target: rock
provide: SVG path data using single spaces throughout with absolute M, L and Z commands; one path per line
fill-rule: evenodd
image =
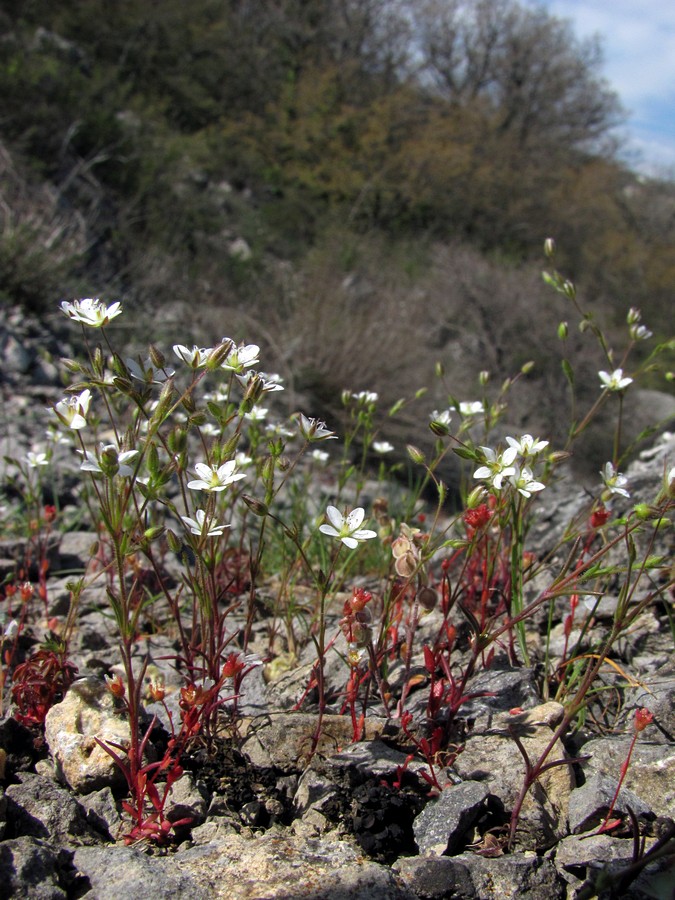
M 353 735 L 351 720 L 347 716 L 325 715 L 320 723 L 317 714 L 295 713 L 274 713 L 244 722 L 244 727 L 248 726 L 242 751 L 253 765 L 263 768 L 274 766 L 285 771 L 300 771 L 306 767 L 314 753 L 328 755 L 351 743 Z M 368 741 L 382 733 L 386 723 L 382 720 L 366 719 L 365 737 Z
M 507 728 L 512 727 L 520 739 L 531 761 L 535 763 L 550 743 L 553 728 L 561 718 L 563 710 L 559 704 L 550 702 L 518 715 L 500 714 L 496 716 L 492 728 L 472 732 L 467 739 L 464 751 L 457 756 L 454 766 L 461 779 L 479 781 L 486 784 L 491 794 L 499 799 L 508 813 L 512 810 L 524 781 L 525 773 L 524 761 Z M 522 808 L 516 837 L 517 845 L 525 849 L 543 849 L 568 833 L 567 818 L 570 794 L 575 784 L 571 766 L 559 765 L 545 771 L 527 793 Z M 559 740 L 546 758 L 550 762 L 567 757 L 562 744 Z
M 599 772 L 588 779 L 584 785 L 572 791 L 569 804 L 569 826 L 572 834 L 579 834 L 600 826 L 608 813 L 618 786 L 618 781 L 610 776 Z M 648 817 L 652 814 L 649 806 L 630 790 L 622 787 L 615 802 L 613 814 L 626 815 L 628 806 L 638 816 Z
M 179 870 L 195 880 L 208 897 L 229 900 L 355 900 L 415 900 L 415 895 L 401 884 L 396 875 L 390 868 L 365 859 L 347 842 L 328 835 L 315 839 L 293 835 L 287 830 L 274 829 L 263 834 L 250 836 L 231 834 L 218 841 L 180 851 L 170 860 Z
M 420 900 L 510 900 L 564 900 L 566 894 L 563 880 L 558 874 L 550 861 L 533 855 L 523 854 L 486 858 L 473 854 L 464 853 L 458 856 L 450 857 L 401 859 L 395 866 L 406 884 Z
M 518 853 L 492 858 L 486 858 L 465 853 L 454 859 L 463 861 L 468 867 L 476 892 L 476 896 L 482 900 L 524 900 L 564 900 L 566 893 L 563 880 L 549 860 L 527 853 Z
M 87 822 L 94 828 L 112 840 L 116 839 L 122 828 L 122 821 L 111 788 L 107 787 L 100 790 L 82 796 L 79 801 L 86 812 Z
M 173 858 L 151 857 L 140 850 L 129 847 L 92 847 L 75 850 L 73 863 L 80 874 L 86 877 L 91 887 L 92 895 L 97 900 L 138 900 L 142 898 L 151 898 L 159 900 L 207 900 L 214 895 L 202 889 L 190 876 L 178 870 Z
M 16 900 L 65 900 L 69 894 L 59 883 L 59 852 L 42 841 L 30 836 L 22 836 L 4 841 L 0 844 L 0 881 L 2 896 Z
M 12 833 L 18 836 L 24 835 L 67 845 L 93 844 L 99 837 L 88 824 L 85 810 L 67 791 L 50 780 L 30 773 L 19 773 L 20 783 L 11 785 L 6 789 L 7 805 L 7 817 Z
M 97 742 L 95 738 L 128 747 L 130 736 L 129 725 L 115 708 L 114 699 L 104 682 L 91 676 L 79 679 L 71 686 L 63 700 L 51 708 L 47 715 L 45 723 L 45 738 L 60 777 L 76 792 L 85 793 L 124 782 L 122 774 L 112 758 Z
M 207 806 L 207 802 L 203 793 L 195 782 L 193 776 L 189 773 L 184 773 L 172 786 L 168 796 L 165 811 L 166 817 L 173 822 L 183 818 L 190 818 L 195 826 L 202 824 L 205 818 Z M 158 786 L 161 794 L 162 787 Z
M 460 709 L 460 716 L 478 719 L 486 717 L 497 711 L 505 712 L 513 708 L 529 708 L 539 703 L 539 694 L 536 683 L 534 670 L 529 668 L 514 668 L 505 663 L 497 664 L 486 670 L 479 672 L 468 681 L 465 694 L 485 694 L 463 704 Z
M 421 854 L 429 854 L 442 855 L 446 853 L 451 854 L 467 843 L 467 833 L 484 809 L 484 804 L 490 792 L 487 785 L 468 781 L 447 788 L 441 792 L 437 799 L 429 803 L 414 821 L 413 828 L 416 842 Z
M 645 740 L 649 730 L 645 730 L 635 744 L 628 769 L 622 786 L 637 795 L 643 802 L 647 803 L 655 815 L 675 818 L 675 747 Z M 620 736 L 607 735 L 587 742 L 581 747 L 581 754 L 591 756 L 581 764 L 587 779 L 598 773 L 612 773 L 617 779 L 627 756 L 631 740 L 630 735 Z
M 394 867 L 406 885 L 419 900 L 445 900 L 450 897 L 454 900 L 476 900 L 476 894 L 468 866 L 462 861 L 456 858 L 444 857 L 413 857 L 400 859 Z
M 613 837 L 607 834 L 597 835 L 588 834 L 567 836 L 558 844 L 555 854 L 555 861 L 557 868 L 571 876 L 568 880 L 575 885 L 584 880 L 594 877 L 603 869 L 615 874 L 632 861 L 633 841 Z
M 0 787 L 0 842 L 5 838 L 7 817 L 7 799 L 4 792 L 4 788 Z

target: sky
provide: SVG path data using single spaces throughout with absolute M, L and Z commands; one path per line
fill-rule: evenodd
M 649 175 L 675 175 L 675 3 L 670 0 L 540 0 L 541 5 L 558 18 L 570 20 L 577 37 L 581 39 L 595 35 L 600 36 L 604 59 L 603 75 L 619 97 L 629 117 L 618 133 L 627 139 L 627 162 L 636 170 Z

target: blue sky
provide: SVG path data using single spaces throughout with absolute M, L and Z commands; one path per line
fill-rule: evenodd
M 675 176 L 675 4 L 670 0 L 538 0 L 548 11 L 560 18 L 570 20 L 578 38 L 600 35 L 604 58 L 603 75 L 618 95 L 628 114 L 626 124 L 618 132 L 626 141 L 631 167 L 648 174 Z

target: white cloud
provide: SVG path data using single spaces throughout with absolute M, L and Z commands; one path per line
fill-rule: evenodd
M 675 4 L 657 0 L 567 0 L 543 0 L 543 6 L 557 17 L 570 20 L 579 39 L 599 35 L 604 55 L 603 75 L 619 96 L 629 115 L 627 125 L 630 144 L 641 151 L 646 165 L 675 166 L 675 135 L 671 126 L 675 115 Z

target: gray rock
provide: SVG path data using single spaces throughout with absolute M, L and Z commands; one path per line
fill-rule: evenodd
M 517 853 L 493 858 L 489 858 L 465 853 L 454 859 L 467 865 L 477 896 L 481 900 L 524 900 L 564 900 L 566 893 L 564 882 L 550 861 L 529 853 Z
M 514 708 L 529 708 L 537 705 L 541 701 L 533 670 L 528 668 L 515 668 L 509 667 L 501 668 L 495 667 L 477 673 L 468 682 L 465 694 L 490 694 L 469 701 L 462 705 L 460 712 L 461 717 L 470 716 L 479 722 L 497 711 L 505 712 Z
M 486 785 L 475 782 L 467 781 L 443 790 L 436 800 L 429 803 L 414 821 L 413 828 L 416 842 L 421 854 L 429 854 L 442 855 L 446 853 L 452 854 L 464 844 L 469 830 L 480 815 L 490 791 Z
M 80 804 L 86 811 L 87 822 L 94 828 L 114 841 L 122 829 L 122 820 L 110 787 L 99 790 L 82 796 L 79 800 Z
M 394 866 L 405 884 L 420 900 L 448 900 L 478 900 L 468 866 L 461 859 L 448 857 L 413 857 L 400 859 Z
M 177 869 L 172 858 L 151 857 L 136 848 L 115 846 L 105 848 L 93 847 L 76 849 L 73 860 L 76 869 L 88 879 L 94 897 L 98 900 L 137 900 L 142 897 L 164 900 L 175 898 L 179 900 L 206 900 L 213 895 L 204 890 L 188 875 Z
M 30 773 L 19 773 L 20 783 L 11 785 L 5 790 L 8 803 L 7 816 L 14 834 L 40 838 L 52 842 L 60 842 L 67 845 L 92 844 L 99 838 L 87 822 L 86 814 L 83 808 L 67 791 L 50 780 Z
M 640 735 L 633 749 L 630 763 L 622 786 L 635 794 L 650 806 L 655 815 L 675 818 L 675 745 L 668 745 L 658 742 L 652 742 L 646 738 L 653 726 Z M 612 773 L 617 779 L 627 756 L 631 741 L 631 735 L 614 736 L 608 735 L 588 741 L 581 747 L 581 754 L 591 756 L 581 764 L 587 778 L 597 773 Z
M 304 816 L 310 809 L 321 812 L 322 807 L 328 799 L 335 795 L 335 786 L 327 777 L 310 768 L 303 773 L 299 780 L 297 790 L 294 796 L 294 808 L 299 815 Z
M 632 731 L 635 711 L 640 708 L 645 708 L 654 714 L 654 723 L 649 726 L 641 734 L 639 741 L 675 745 L 675 661 L 672 656 L 672 636 L 670 642 L 670 657 L 667 663 L 655 671 L 640 678 L 644 686 L 631 688 L 626 694 L 625 710 L 626 729 Z
M 0 845 L 0 889 L 2 896 L 16 900 L 64 900 L 68 897 L 65 889 L 59 885 L 58 864 L 58 851 L 38 839 L 27 835 L 3 841 Z
M 103 681 L 91 676 L 79 679 L 70 687 L 64 699 L 49 710 L 45 723 L 45 738 L 60 777 L 77 792 L 85 793 L 124 782 L 122 774 L 112 758 L 97 742 L 96 738 L 123 746 L 128 746 L 130 738 L 129 724 L 115 708 L 114 698 Z
M 324 715 L 320 726 L 318 715 L 313 714 L 284 712 L 258 717 L 243 724 L 248 728 L 242 750 L 252 764 L 264 768 L 273 766 L 288 771 L 300 771 L 304 769 L 314 754 L 330 755 L 351 743 L 353 735 L 352 725 L 348 716 Z M 366 719 L 364 738 L 371 740 L 381 734 L 385 726 L 385 721 Z
M 396 776 L 399 770 L 405 767 L 406 771 L 413 773 L 428 770 L 427 764 L 423 761 L 418 759 L 413 760 L 406 764 L 407 755 L 377 739 L 369 741 L 352 744 L 340 752 L 330 756 L 327 762 L 331 768 L 340 769 L 354 769 L 364 776 L 376 776 L 387 780 Z
M 632 841 L 613 837 L 607 834 L 596 835 L 588 833 L 584 835 L 571 835 L 565 838 L 558 844 L 555 854 L 555 861 L 557 868 L 574 874 L 579 877 L 580 873 L 584 873 L 582 877 L 588 878 L 592 870 L 598 872 L 605 866 L 612 872 L 618 871 L 632 860 L 633 848 Z
M 568 814 L 570 831 L 574 834 L 579 834 L 600 826 L 607 815 L 618 785 L 617 779 L 605 774 L 598 772 L 571 793 Z M 631 791 L 622 787 L 615 802 L 613 814 L 625 815 L 629 806 L 637 816 L 649 816 L 651 811 L 648 805 L 639 797 Z
M 190 818 L 195 826 L 202 824 L 206 816 L 207 802 L 203 792 L 195 782 L 193 776 L 189 773 L 184 773 L 172 786 L 168 796 L 165 812 L 168 819 L 173 822 L 183 818 Z M 162 788 L 160 784 L 159 788 L 161 793 Z
M 532 762 L 536 762 L 549 745 L 554 727 L 562 715 L 562 707 L 556 703 L 550 702 L 518 715 L 496 714 L 492 729 L 473 731 L 466 742 L 464 751 L 457 756 L 454 767 L 462 779 L 485 782 L 491 794 L 499 798 L 508 813 L 512 810 L 524 781 L 525 763 L 508 729 L 514 728 Z M 521 811 L 516 838 L 517 845 L 524 849 L 543 849 L 568 833 L 567 814 L 570 794 L 574 786 L 574 778 L 571 765 L 559 765 L 545 771 L 527 793 Z M 547 757 L 549 762 L 567 757 L 562 744 L 559 740 Z

